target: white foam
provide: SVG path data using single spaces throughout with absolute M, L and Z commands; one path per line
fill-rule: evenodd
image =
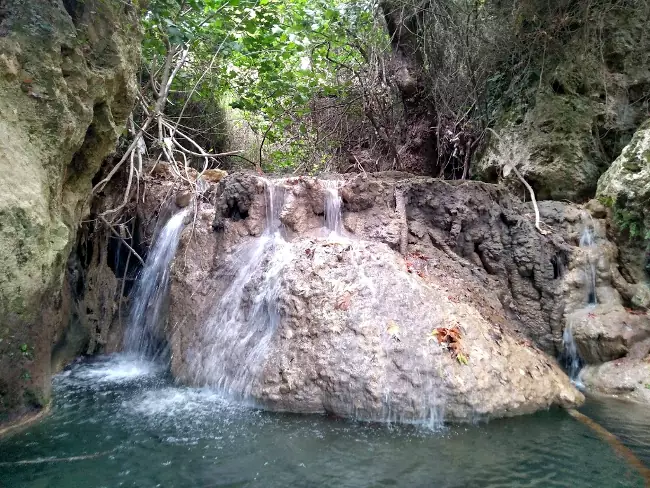
M 103 357 L 93 362 L 76 365 L 69 370 L 61 374 L 60 378 L 67 383 L 85 384 L 92 385 L 113 383 L 120 384 L 129 382 L 146 377 L 151 377 L 159 374 L 163 372 L 164 368 L 159 364 L 133 356 L 124 354 L 116 354 L 109 356 Z

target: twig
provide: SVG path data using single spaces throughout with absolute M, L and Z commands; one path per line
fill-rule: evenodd
M 118 238 L 121 239 L 122 243 L 127 247 L 140 262 L 143 266 L 145 266 L 145 262 L 140 256 L 119 234 L 115 229 L 112 224 L 107 221 L 104 217 L 100 215 L 99 218 L 110 228 L 112 233 Z
M 102 456 L 107 455 L 115 451 L 115 449 L 107 451 L 99 452 L 92 454 L 76 456 L 64 457 L 53 457 L 39 458 L 26 460 L 22 460 L 11 462 L 0 462 L 0 466 L 30 465 L 47 463 L 54 462 L 68 462 L 92 459 Z

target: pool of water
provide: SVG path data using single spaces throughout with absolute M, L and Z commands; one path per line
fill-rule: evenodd
M 274 414 L 231 404 L 212 391 L 175 386 L 163 369 L 118 355 L 76 364 L 55 378 L 52 415 L 33 427 L 0 440 L 0 487 L 88 488 L 93 487 L 435 487 L 578 487 L 644 487 L 644 481 L 605 443 L 586 427 L 559 410 L 472 426 L 452 426 L 438 432 L 412 426 L 393 426 L 361 423 L 325 417 Z M 633 413 L 631 407 L 593 399 L 584 410 L 622 438 L 645 463 L 650 462 L 650 417 L 642 410 Z

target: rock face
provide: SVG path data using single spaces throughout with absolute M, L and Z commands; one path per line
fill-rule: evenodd
M 553 405 L 576 405 L 583 400 L 556 363 L 524 336 L 527 331 L 553 353 L 562 331 L 552 332 L 549 321 L 555 305 L 552 260 L 561 244 L 537 233 L 519 205 L 495 186 L 467 182 L 459 184 L 395 173 L 356 178 L 342 183 L 344 237 L 322 238 L 326 191 L 319 181 L 307 178 L 284 180 L 273 194 L 265 194 L 266 183 L 256 176 L 239 174 L 227 177 L 219 184 L 215 205 L 200 203 L 195 226 L 183 237 L 173 269 L 167 335 L 172 351 L 172 371 L 181 381 L 218 386 L 237 396 L 248 397 L 270 409 L 303 412 L 324 412 L 367 419 L 409 421 L 452 419 L 461 421 L 526 413 Z M 454 357 L 452 343 L 439 342 L 435 332 L 457 327 L 460 335 L 459 347 L 468 364 Z M 548 310 L 543 310 L 538 298 L 548 289 Z M 401 196 L 405 208 L 395 208 L 396 192 Z M 397 253 L 406 237 L 406 257 Z M 503 283 L 514 279 L 513 294 Z
M 33 2 L 6 0 L 0 7 L 0 185 L 3 197 L 0 207 L 0 315 L 3 319 L 0 335 L 0 422 L 8 416 L 45 403 L 49 395 L 52 347 L 62 336 L 67 311 L 66 296 L 62 294 L 64 269 L 91 187 L 91 181 L 102 161 L 113 150 L 132 106 L 135 94 L 135 74 L 139 53 L 139 35 L 134 9 L 127 3 L 97 1 Z
M 470 421 L 477 418 L 506 416 L 532 412 L 556 404 L 568 406 L 581 402 L 581 395 L 572 388 L 565 376 L 549 358 L 483 317 L 467 300 L 457 304 L 456 291 L 440 280 L 430 281 L 408 271 L 404 260 L 384 244 L 357 242 L 331 244 L 323 241 L 302 240 L 294 243 L 294 258 L 284 270 L 278 308 L 281 320 L 258 382 L 252 389 L 252 396 L 271 409 L 304 412 L 330 412 L 341 416 L 398 421 L 432 420 L 436 417 L 459 421 Z M 469 359 L 467 365 L 461 363 L 431 335 L 435 328 L 454 328 L 460 329 L 462 353 Z
M 607 231 L 618 244 L 618 249 L 614 248 L 601 254 L 600 262 L 606 261 L 614 264 L 610 268 L 613 279 L 617 284 L 618 294 L 600 294 L 600 301 L 593 310 L 578 311 L 569 318 L 574 328 L 574 334 L 580 354 L 587 365 L 580 375 L 581 381 L 590 389 L 639 401 L 650 401 L 649 388 L 650 380 L 648 362 L 650 355 L 650 288 L 648 284 L 648 262 L 647 247 L 650 218 L 648 203 L 650 199 L 650 122 L 646 122 L 636 133 L 633 138 L 599 181 L 597 197 L 602 207 L 606 207 L 613 225 Z
M 625 209 L 633 215 L 639 225 L 650 227 L 648 208 L 644 205 L 650 198 L 650 119 L 638 129 L 631 141 L 623 150 L 620 155 L 604 175 L 600 178 L 598 188 L 598 198 L 607 206 L 613 206 L 621 210 Z
M 502 179 L 500 168 L 505 162 L 518 161 L 521 172 L 535 190 L 539 199 L 584 201 L 593 196 L 600 176 L 618 155 L 647 115 L 648 94 L 650 90 L 650 43 L 644 35 L 647 7 L 628 3 L 577 26 L 558 54 L 546 53 L 540 75 L 531 76 L 533 83 L 523 88 L 510 87 L 517 94 L 511 104 L 503 110 L 495 129 L 501 138 L 494 140 L 475 166 L 473 174 L 484 181 L 498 181 Z M 598 40 L 587 41 L 595 24 L 599 25 Z M 517 178 L 513 175 L 504 180 L 508 184 L 518 188 Z M 499 97 L 505 95 L 498 90 Z
M 630 242 L 626 243 L 621 239 L 621 244 L 624 250 L 634 254 L 627 259 L 632 266 L 628 266 L 628 271 L 640 279 L 646 277 L 650 271 L 647 251 L 644 246 L 650 239 L 650 119 L 635 133 L 631 142 L 624 149 L 605 174 L 603 174 L 598 183 L 597 199 L 612 211 L 612 218 L 619 231 L 623 231 Z M 639 305 L 650 305 L 650 294 L 642 294 L 636 298 L 641 301 Z

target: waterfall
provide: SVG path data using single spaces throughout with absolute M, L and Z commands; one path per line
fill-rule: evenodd
M 586 225 L 581 235 L 579 246 L 586 249 L 587 262 L 585 264 L 585 280 L 587 284 L 587 295 L 586 299 L 588 305 L 597 305 L 596 288 L 596 279 L 595 250 L 595 244 L 593 232 L 590 226 Z
M 574 383 L 578 383 L 578 375 L 581 368 L 582 364 L 573 335 L 573 325 L 570 321 L 564 328 L 562 339 L 564 366 L 569 375 L 569 377 Z
M 332 233 L 338 235 L 342 235 L 342 215 L 341 210 L 342 204 L 342 200 L 339 194 L 339 190 L 340 182 L 336 180 L 322 180 L 321 182 L 325 190 L 325 227 Z
M 593 227 L 592 223 L 588 222 L 584 224 L 579 243 L 579 247 L 583 250 L 585 261 L 583 268 L 585 288 L 585 306 L 594 308 L 597 304 L 596 281 L 596 257 L 597 248 L 595 241 Z M 573 324 L 570 319 L 564 329 L 562 339 L 563 351 L 562 356 L 563 362 L 571 380 L 579 386 L 580 382 L 578 376 L 583 363 L 580 357 L 573 333 Z
M 292 256 L 290 246 L 283 237 L 283 226 L 280 220 L 280 215 L 284 201 L 284 187 L 267 180 L 266 185 L 266 227 L 262 236 L 243 245 L 233 254 L 226 273 L 232 280 L 211 313 L 211 317 L 204 326 L 201 349 L 193 351 L 189 362 L 189 373 L 199 382 L 218 388 L 228 396 L 244 400 L 248 399 L 255 380 L 258 376 L 280 319 L 277 303 L 278 296 L 281 291 L 281 272 Z
M 142 358 L 156 359 L 164 355 L 166 348 L 160 344 L 165 343 L 162 337 L 161 324 L 163 323 L 169 280 L 171 262 L 174 258 L 183 228 L 184 219 L 187 214 L 187 209 L 174 215 L 161 230 L 148 254 L 145 265 L 136 283 L 132 297 L 132 303 L 126 332 L 124 338 L 124 348 L 127 352 L 136 354 Z

